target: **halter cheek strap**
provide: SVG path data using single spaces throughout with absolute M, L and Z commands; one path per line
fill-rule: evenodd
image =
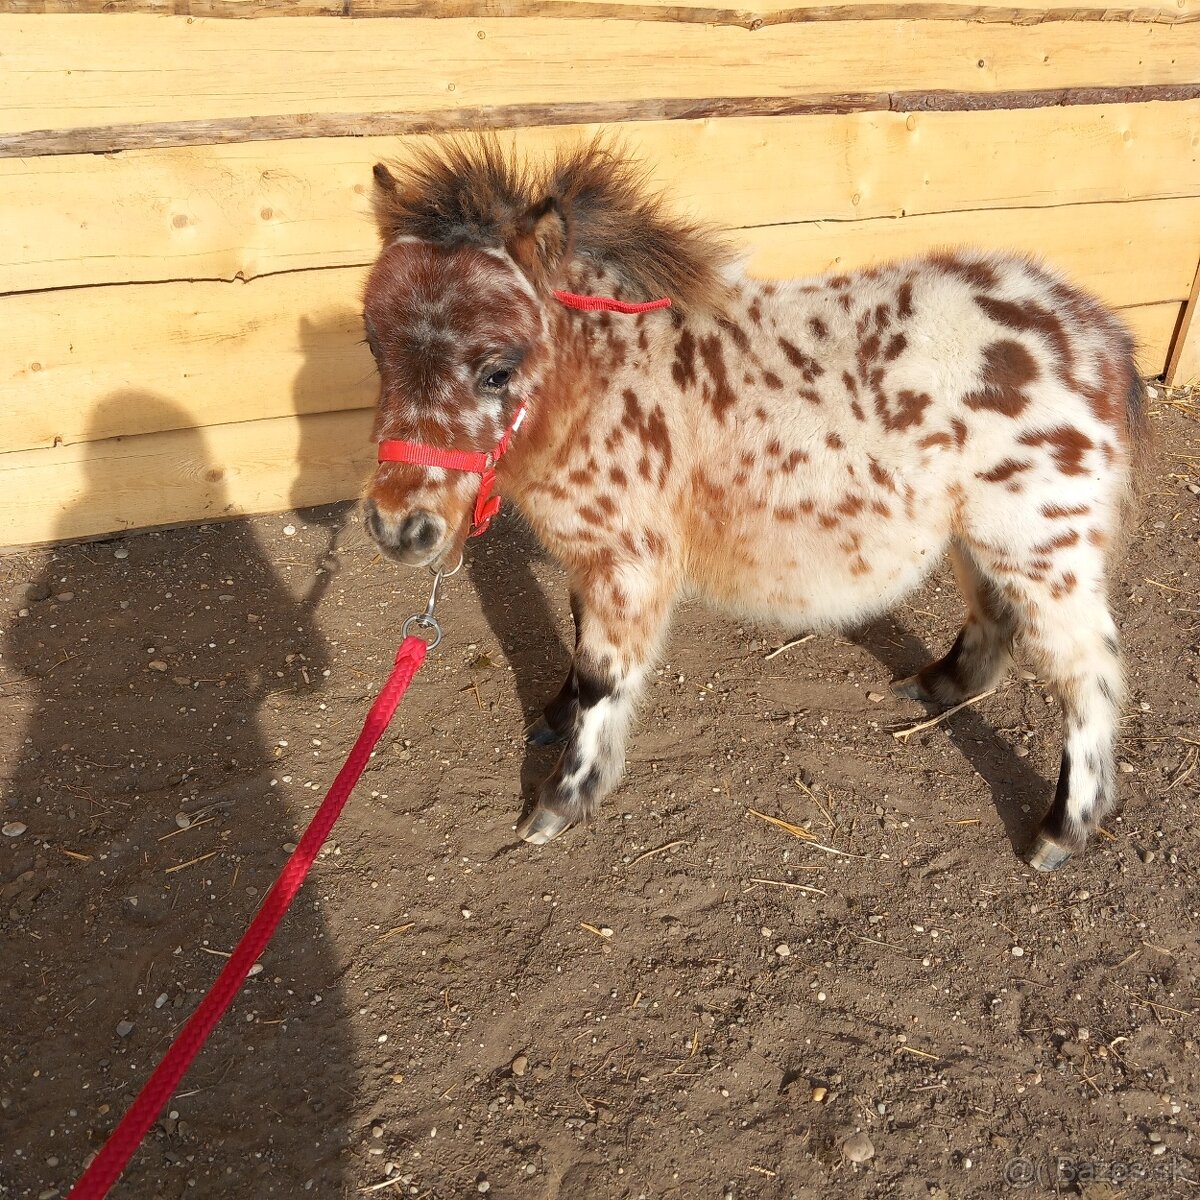
M 481 478 L 472 519 L 471 537 L 483 535 L 501 508 L 501 498 L 493 493 L 496 474 L 495 465 L 507 452 L 512 439 L 525 419 L 527 410 L 525 405 L 520 405 L 512 422 L 492 450 L 484 452 L 443 449 L 420 443 L 394 439 L 385 439 L 379 443 L 378 462 L 399 462 L 479 474 Z M 671 307 L 670 297 L 640 303 L 629 303 L 606 297 L 588 296 L 556 290 L 553 295 L 564 306 L 584 312 L 606 311 L 632 315 Z

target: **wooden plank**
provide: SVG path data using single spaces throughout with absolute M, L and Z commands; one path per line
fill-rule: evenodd
M 371 471 L 375 449 L 369 441 L 370 413 L 358 411 L 289 417 L 115 439 L 78 445 L 0 454 L 0 546 L 7 547 L 90 537 L 115 531 L 201 521 L 322 504 L 354 496 Z M 166 400 L 138 393 L 110 397 L 110 405 L 171 406 Z
M 72 289 L 0 298 L 0 381 L 9 402 L 0 407 L 0 445 L 11 449 L 102 440 L 116 436 L 365 407 L 375 401 L 375 367 L 362 342 L 360 295 L 365 271 L 358 268 L 298 272 L 267 277 L 251 284 L 194 282 Z M 153 398 L 143 407 L 138 396 Z
M 1158 200 L 1124 204 L 1099 204 L 1042 209 L 1019 209 L 919 215 L 898 221 L 889 219 L 750 229 L 740 235 L 750 252 L 750 268 L 755 274 L 785 277 L 835 269 L 848 270 L 895 257 L 926 252 L 947 245 L 967 245 L 1020 251 L 1048 259 L 1116 308 L 1185 298 L 1192 281 L 1193 265 L 1200 254 L 1200 197 L 1177 200 Z
M 1198 265 L 1191 291 L 1183 312 L 1165 371 L 1165 382 L 1170 386 L 1182 386 L 1200 381 L 1200 265 Z
M 894 113 L 1008 111 L 1046 108 L 1179 103 L 1200 98 L 1200 83 L 972 92 L 935 90 L 876 93 L 812 93 L 801 96 L 589 101 L 464 107 L 436 112 L 326 113 L 85 126 L 0 134 L 0 159 L 82 154 L 106 154 L 123 151 L 319 138 L 403 137 L 411 135 L 508 130 L 593 123 L 606 125 L 736 118 L 841 115 L 889 111 Z
M 841 221 L 969 209 L 1045 206 L 1200 195 L 1200 100 L 1182 103 L 975 113 L 864 113 L 851 116 L 652 123 L 627 127 L 619 136 L 679 206 L 722 227 L 769 225 L 816 219 Z M 427 138 L 294 140 L 265 149 L 251 145 L 137 151 L 121 155 L 0 160 L 0 218 L 7 234 L 0 246 L 0 291 L 174 279 L 248 279 L 275 271 L 366 263 L 375 253 L 375 232 L 369 214 L 370 166 L 379 157 L 404 157 Z M 596 126 L 569 126 L 501 135 L 535 158 L 593 134 Z
M 373 366 L 361 344 L 358 312 L 363 268 L 351 267 L 273 275 L 248 283 L 185 282 L 68 289 L 0 297 L 0 391 L 13 400 L 0 409 L 0 444 L 16 449 L 86 441 L 162 429 L 163 406 L 109 405 L 107 397 L 133 393 L 170 397 L 176 428 L 353 408 L 373 403 Z M 1041 252 L 1117 307 L 1184 301 L 1200 246 L 1200 198 L 1043 209 L 986 211 L 852 222 L 827 222 L 737 230 L 755 274 L 777 278 L 844 269 L 957 243 Z
M 866 92 L 939 90 L 989 92 L 1042 87 L 1099 87 L 1195 83 L 1200 66 L 1200 22 L 1184 25 L 1093 23 L 1084 39 L 1069 22 L 1024 26 L 895 20 L 770 26 L 752 33 L 736 28 L 695 24 L 530 19 L 333 21 L 309 17 L 270 22 L 237 22 L 137 15 L 0 16 L 5 69 L 0 78 L 0 133 L 126 122 L 190 121 L 321 113 L 451 112 L 464 107 L 747 96 L 788 97 L 837 92 L 849 80 Z
M 657 20 L 735 25 L 752 30 L 771 24 L 819 21 L 905 19 L 1041 23 L 1048 21 L 1149 21 L 1176 23 L 1197 19 L 1200 12 L 1199 0 L 1152 0 L 1138 5 L 1092 6 L 1068 0 L 1012 0 L 1005 4 L 981 4 L 974 0 L 943 0 L 933 3 L 827 3 L 822 0 L 768 0 L 750 9 L 721 8 L 698 0 L 341 0 L 181 0 L 0 0 L 0 13 L 148 13 L 206 18 L 234 19 L 307 16 L 480 18 L 487 17 L 547 17 L 577 19 Z
M 373 447 L 369 442 L 370 412 L 361 410 L 339 413 L 313 413 L 120 438 L 0 454 L 0 545 L 7 547 L 90 537 L 117 531 L 279 511 L 351 498 L 358 494 L 373 465 Z M 113 427 L 129 412 L 156 413 L 158 423 L 168 427 L 181 418 L 174 402 L 147 392 L 117 392 L 102 403 L 97 425 Z M 1159 343 L 1162 352 L 1179 316 L 1180 304 L 1142 306 L 1123 313 L 1144 343 Z

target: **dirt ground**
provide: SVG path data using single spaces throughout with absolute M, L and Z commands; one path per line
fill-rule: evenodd
M 537 850 L 515 840 L 513 824 L 552 752 L 526 750 L 521 733 L 564 674 L 569 620 L 562 577 L 512 517 L 499 522 L 439 606 L 447 635 L 412 689 L 293 911 L 113 1194 L 132 1198 L 305 1196 L 584 1198 L 977 1198 L 1058 1192 L 1102 1199 L 1196 1195 L 1200 1008 L 1196 813 L 1200 774 L 1200 494 L 1200 423 L 1162 405 L 1155 481 L 1113 589 L 1133 682 L 1120 753 L 1122 810 L 1089 853 L 1053 877 L 1033 874 L 1018 858 L 1053 788 L 1060 747 L 1058 706 L 1036 680 L 1016 675 L 995 695 L 902 742 L 891 733 L 927 715 L 885 687 L 952 640 L 961 611 L 947 568 L 895 616 L 848 637 L 818 637 L 769 657 L 789 637 L 685 607 L 631 743 L 628 780 L 594 825 Z M 5 628 L 0 678 L 0 882 L 4 965 L 0 1010 L 0 1197 L 63 1197 L 219 969 L 336 771 L 391 660 L 403 617 L 423 607 L 428 579 L 379 562 L 349 505 L 13 555 L 0 559 Z

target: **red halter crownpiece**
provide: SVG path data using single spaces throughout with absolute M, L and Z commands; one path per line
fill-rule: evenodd
M 501 497 L 492 494 L 496 476 L 495 465 L 508 450 L 511 440 L 525 419 L 527 408 L 521 404 L 512 422 L 493 449 L 486 452 L 445 449 L 397 439 L 385 439 L 379 443 L 378 462 L 399 462 L 479 474 L 481 478 L 469 536 L 481 536 L 501 509 Z M 640 303 L 629 303 L 607 297 L 587 296 L 564 291 L 554 291 L 555 298 L 567 307 L 586 312 L 606 311 L 632 315 L 671 307 L 670 297 Z
M 623 302 L 612 298 L 581 295 L 565 291 L 554 291 L 554 297 L 567 307 L 586 312 L 609 311 L 629 315 L 633 315 L 671 307 L 672 301 L 668 296 L 651 301 L 638 303 Z

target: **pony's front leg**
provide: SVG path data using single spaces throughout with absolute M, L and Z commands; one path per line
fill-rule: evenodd
M 545 844 L 570 826 L 591 819 L 603 798 L 617 786 L 624 772 L 626 737 L 640 693 L 667 624 L 675 589 L 665 574 L 649 563 L 610 565 L 587 573 L 572 592 L 577 609 L 577 644 L 572 667 L 573 701 L 567 744 L 553 772 L 541 785 L 536 805 L 518 827 L 519 836 L 534 844 Z

